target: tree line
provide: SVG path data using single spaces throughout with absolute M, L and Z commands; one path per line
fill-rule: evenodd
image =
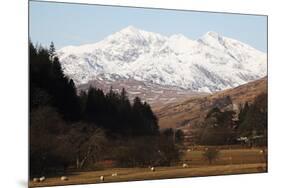
M 267 93 L 261 93 L 255 98 L 253 102 L 246 102 L 240 105 L 238 113 L 234 111 L 229 109 L 223 110 L 216 107 L 212 108 L 207 114 L 202 122 L 198 123 L 200 130 L 198 134 L 198 138 L 197 143 L 204 145 L 220 145 L 239 144 L 237 140 L 239 137 L 243 137 L 253 141 L 251 144 L 262 145 L 267 145 Z
M 149 104 L 136 97 L 131 103 L 124 88 L 120 93 L 115 91 L 111 88 L 107 93 L 100 89 L 92 86 L 86 91 L 78 92 L 73 80 L 67 77 L 64 73 L 59 59 L 56 55 L 56 50 L 52 42 L 49 49 L 43 47 L 39 45 L 35 46 L 32 42 L 29 43 L 30 99 L 30 127 L 29 131 L 30 135 L 30 175 L 37 175 L 49 173 L 55 173 L 68 170 L 97 169 L 99 161 L 109 160 L 113 161 L 119 166 L 169 165 L 179 159 L 179 153 L 180 135 L 176 141 L 169 130 L 159 132 L 158 121 Z
M 135 97 L 131 105 L 124 87 L 120 93 L 116 92 L 111 88 L 108 93 L 104 93 L 104 91 L 93 86 L 90 87 L 87 91 L 83 91 L 78 94 L 73 80 L 64 75 L 59 59 L 55 55 L 55 49 L 53 43 L 50 45 L 50 49 L 46 49 L 42 47 L 35 47 L 30 41 L 30 93 L 31 111 L 41 106 L 52 106 L 62 117 L 67 122 L 75 122 L 82 121 L 90 124 L 92 123 L 101 128 L 105 129 L 109 133 L 113 133 L 122 134 L 123 136 L 150 135 L 158 134 L 158 122 L 157 118 L 152 111 L 149 104 L 141 101 L 140 97 Z
M 268 108 L 267 110 L 268 104 L 267 106 L 268 97 L 267 93 L 262 93 L 256 97 L 253 103 L 250 103 L 246 102 L 245 104 L 240 106 L 240 111 L 238 117 L 238 123 L 237 134 L 241 137 L 245 137 L 252 138 L 254 143 L 250 143 L 252 144 L 261 145 L 267 145 L 267 140 L 268 118 Z

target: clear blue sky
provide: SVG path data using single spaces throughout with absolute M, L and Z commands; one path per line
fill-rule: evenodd
M 45 46 L 49 45 L 52 40 L 58 48 L 69 45 L 75 45 L 91 43 L 99 41 L 111 34 L 120 30 L 128 25 L 132 25 L 138 28 L 148 31 L 156 32 L 167 36 L 180 33 L 191 39 L 197 39 L 208 31 L 213 31 L 217 32 L 221 35 L 236 39 L 246 43 L 262 51 L 266 52 L 267 46 L 267 20 L 266 16 L 243 15 L 235 14 L 210 13 L 206 12 L 181 11 L 154 9 L 132 8 L 75 4 L 71 4 L 48 2 L 42 2 L 30 1 L 30 38 L 35 43 L 39 43 Z

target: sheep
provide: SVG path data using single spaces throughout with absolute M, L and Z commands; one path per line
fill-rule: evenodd
M 188 168 L 188 165 L 185 163 L 183 163 L 182 167 L 184 168 Z
M 112 173 L 112 176 L 118 176 L 118 174 L 116 173 Z
M 100 176 L 100 181 L 103 182 L 104 180 L 104 176 Z
M 39 178 L 39 181 L 42 182 L 46 180 L 47 179 L 43 176 Z
M 33 178 L 33 182 L 39 182 L 39 178 Z
M 265 152 L 262 150 L 260 150 L 260 154 L 263 154 Z
M 68 179 L 68 177 L 64 176 L 62 176 L 61 179 L 61 181 L 67 181 Z
M 156 168 L 152 167 L 149 169 L 153 172 L 156 170 L 154 169 Z

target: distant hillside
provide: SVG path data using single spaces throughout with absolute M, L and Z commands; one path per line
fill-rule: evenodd
M 160 108 L 154 110 L 159 119 L 159 124 L 160 128 L 169 128 L 167 127 L 177 128 L 181 127 L 183 129 L 187 128 L 192 125 L 198 120 L 204 117 L 209 110 L 214 107 L 218 107 L 221 109 L 231 108 L 232 109 L 238 111 L 240 104 L 244 104 L 246 102 L 253 102 L 254 98 L 258 95 L 262 93 L 267 93 L 267 77 L 242 85 L 235 88 L 222 91 L 206 96 L 202 96 L 194 97 L 190 98 L 183 102 L 170 104 Z
M 106 92 L 108 92 L 112 86 L 114 91 L 120 93 L 122 90 L 122 88 L 125 88 L 128 96 L 131 102 L 133 102 L 133 99 L 138 96 L 139 97 L 148 103 L 149 103 L 152 108 L 162 107 L 162 106 L 173 103 L 177 103 L 185 101 L 187 98 L 197 96 L 199 95 L 204 96 L 208 95 L 210 93 L 195 92 L 181 88 L 174 87 L 170 86 L 163 86 L 156 84 L 150 83 L 146 83 L 132 79 L 126 79 L 114 81 L 104 80 L 97 79 L 86 84 L 79 85 L 77 90 L 87 90 L 91 85 L 97 88 L 99 88 Z

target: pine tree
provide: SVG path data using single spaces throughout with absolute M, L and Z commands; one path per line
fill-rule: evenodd
M 123 88 L 122 87 L 121 96 L 121 101 L 127 101 L 128 99 L 126 90 Z
M 49 53 L 50 57 L 49 55 L 51 61 L 53 61 L 54 58 L 56 53 L 55 47 L 53 42 L 51 42 L 49 49 Z

